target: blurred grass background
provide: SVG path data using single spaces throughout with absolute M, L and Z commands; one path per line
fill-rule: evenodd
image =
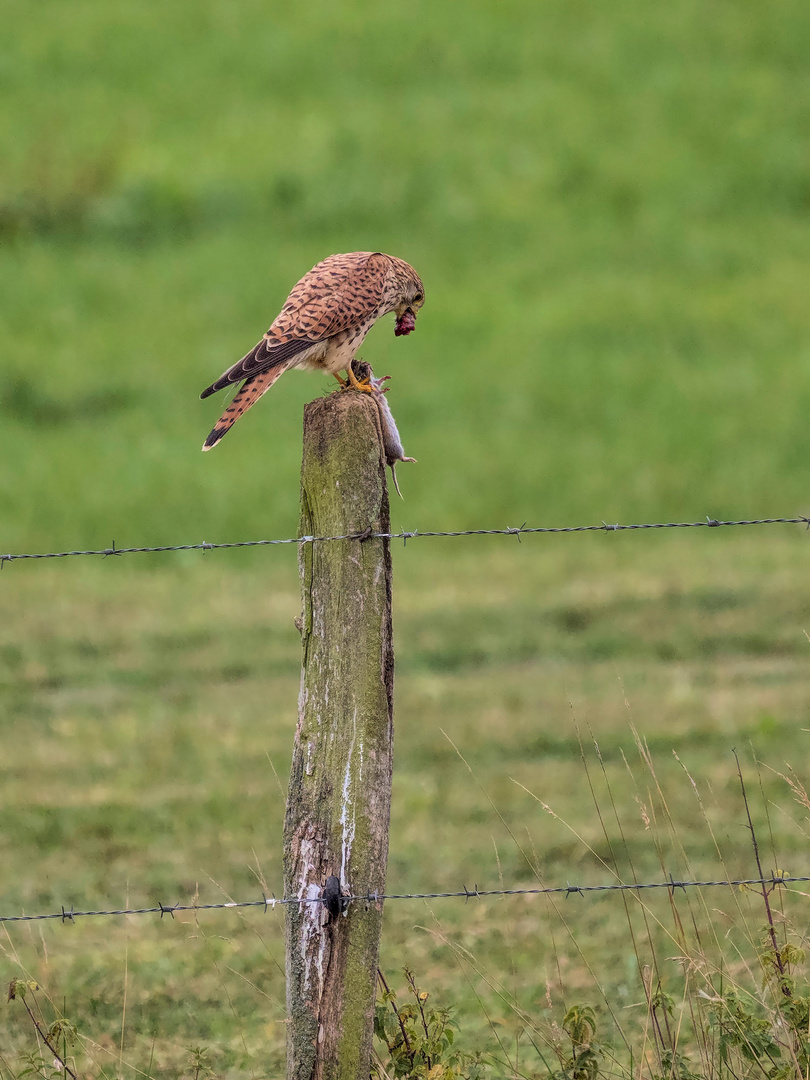
M 300 274 L 331 251 L 380 248 L 411 260 L 425 279 L 428 299 L 416 337 L 396 342 L 388 324 L 377 327 L 364 350 L 379 371 L 395 375 L 392 401 L 420 470 L 408 484 L 408 516 L 463 527 L 532 511 L 548 520 L 807 509 L 802 465 L 810 452 L 806 300 L 810 186 L 806 150 L 810 74 L 803 69 L 809 16 L 801 4 L 674 4 L 654 17 L 643 3 L 472 4 L 462 20 L 451 6 L 314 3 L 294 14 L 241 3 L 7 6 L 4 50 L 2 140 L 3 446 L 7 547 L 94 544 L 125 533 L 132 542 L 289 533 L 296 521 L 299 409 L 321 387 L 295 372 L 209 461 L 198 449 L 222 402 L 198 402 L 198 390 L 255 342 Z M 232 479 L 245 460 L 266 462 L 239 495 Z
M 331 252 L 378 248 L 410 260 L 425 281 L 427 301 L 414 336 L 395 341 L 389 319 L 372 331 L 361 354 L 393 379 L 390 399 L 409 455 L 393 524 L 419 529 L 807 514 L 810 389 L 807 250 L 810 239 L 810 8 L 796 0 L 731 4 L 492 0 L 464 5 L 318 2 L 285 8 L 245 0 L 126 4 L 5 4 L 0 59 L 0 551 L 32 551 L 291 536 L 297 527 L 301 405 L 331 385 L 293 372 L 209 455 L 199 449 L 223 404 L 198 392 L 257 340 L 302 272 Z M 601 872 L 569 834 L 557 836 L 512 776 L 587 831 L 592 822 L 570 712 L 587 722 L 617 769 L 633 748 L 629 715 L 660 751 L 685 754 L 731 830 L 740 813 L 727 749 L 750 742 L 764 759 L 806 766 L 807 537 L 775 527 L 740 537 L 719 532 L 500 541 L 419 541 L 396 553 L 397 765 L 390 880 L 399 889 L 450 888 L 497 878 L 518 879 L 529 870 L 442 733 L 450 735 L 507 819 L 530 828 L 552 883 Z M 288 549 L 59 564 L 10 564 L 0 578 L 4 811 L 0 839 L 3 910 L 177 899 L 173 890 L 242 893 L 259 887 L 251 866 L 278 888 L 280 827 L 296 697 L 298 596 L 294 554 Z M 12 929 L 3 940 L 6 975 L 25 965 L 116 1061 L 176 1074 L 187 1045 L 214 1042 L 218 1075 L 272 1075 L 284 1042 L 281 926 L 213 917 L 194 925 Z M 532 1008 L 545 1008 L 549 932 L 537 904 L 441 911 L 443 922 Z M 409 958 L 457 1008 L 468 1037 L 494 1045 L 475 993 L 498 1012 L 491 987 L 465 981 L 440 943 L 413 926 L 431 917 L 391 905 L 383 954 L 389 972 Z M 639 995 L 615 912 L 604 900 L 584 911 L 576 935 L 614 995 Z M 684 808 L 683 834 L 709 872 L 714 851 Z M 12 1009 L 0 1017 L 5 1046 L 25 1046 L 30 1037 Z M 637 867 L 657 873 L 638 820 Z M 130 1011 L 121 1042 L 125 954 L 129 956 Z M 567 970 L 572 990 L 589 983 L 576 954 Z M 800 834 L 786 825 L 778 840 L 792 851 Z

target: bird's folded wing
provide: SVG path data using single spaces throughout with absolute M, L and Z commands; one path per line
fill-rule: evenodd
M 360 325 L 376 314 L 383 298 L 388 261 L 386 256 L 379 253 L 353 253 L 333 256 L 316 266 L 296 284 L 275 321 L 268 331 L 268 336 L 281 342 L 289 337 L 304 338 L 312 342 L 322 341 L 355 326 Z
M 201 393 L 200 398 L 205 398 L 227 386 L 286 363 L 300 353 L 312 347 L 313 340 L 291 338 L 279 344 L 275 343 L 263 337 L 260 342 L 245 356 L 225 372 L 212 384 Z

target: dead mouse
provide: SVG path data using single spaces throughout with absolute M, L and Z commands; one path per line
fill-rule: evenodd
M 383 449 L 386 463 L 391 469 L 394 485 L 399 496 L 403 498 L 399 488 L 395 470 L 395 465 L 399 462 L 415 462 L 416 459 L 405 455 L 396 423 L 386 397 L 386 389 L 382 385 L 390 376 L 375 378 L 370 365 L 363 361 L 355 361 L 354 367 L 356 375 L 361 379 L 367 376 L 373 391 L 373 397 L 379 412 L 383 437 Z

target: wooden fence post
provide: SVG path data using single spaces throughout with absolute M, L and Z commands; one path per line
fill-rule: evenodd
M 387 861 L 392 767 L 393 656 L 391 614 L 391 569 L 389 540 L 371 539 L 301 544 L 299 558 L 303 600 L 302 628 L 303 654 L 299 710 L 284 829 L 284 895 L 312 899 L 321 897 L 328 878 L 337 877 L 345 894 L 384 893 Z M 373 900 L 352 903 L 345 912 L 330 916 L 324 903 L 289 904 L 286 909 L 286 944 L 288 1080 L 368 1079 L 383 903 Z M 300 535 L 341 535 L 391 531 L 379 409 L 369 396 L 347 391 L 311 402 L 304 413 Z M 337 902 L 333 880 L 331 906 Z

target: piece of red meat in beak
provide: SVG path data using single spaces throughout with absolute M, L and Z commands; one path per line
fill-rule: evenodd
M 410 334 L 415 328 L 415 315 L 412 309 L 408 308 L 402 315 L 397 318 L 395 329 L 395 335 L 400 336 Z

